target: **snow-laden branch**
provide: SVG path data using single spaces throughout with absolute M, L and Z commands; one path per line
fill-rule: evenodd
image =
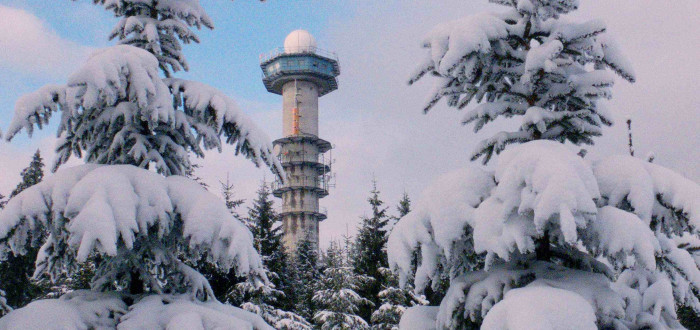
M 465 318 L 475 321 L 483 320 L 488 316 L 490 311 L 500 304 L 501 300 L 509 297 L 509 293 L 523 287 L 536 290 L 551 288 L 556 288 L 574 295 L 586 303 L 580 305 L 589 306 L 595 314 L 592 320 L 596 321 L 596 316 L 603 319 L 601 323 L 605 324 L 616 318 L 623 318 L 625 314 L 623 298 L 612 289 L 612 282 L 604 275 L 571 269 L 544 262 L 536 262 L 525 267 L 509 264 L 500 264 L 493 267 L 488 272 L 482 271 L 468 272 L 451 280 L 451 286 L 441 304 L 437 319 L 438 328 L 450 328 L 456 326 L 454 322 L 454 315 L 463 314 Z
M 12 312 L 0 320 L 0 328 L 12 330 L 33 329 L 120 329 L 128 330 L 145 329 L 236 329 L 273 330 L 259 316 L 229 305 L 225 305 L 215 301 L 206 302 L 194 301 L 185 295 L 148 295 L 136 298 L 114 293 L 101 293 L 84 290 L 79 290 L 64 295 L 57 299 L 37 300 L 24 307 Z M 135 303 L 128 307 L 124 302 L 125 298 L 136 299 Z
M 660 249 L 656 257 L 658 266 L 673 283 L 673 295 L 677 301 L 693 308 L 696 312 L 700 312 L 700 300 L 696 297 L 700 289 L 700 185 L 664 167 L 631 156 L 610 156 L 595 163 L 593 168 L 603 197 L 606 203 L 633 213 L 643 220 L 646 225 L 654 230 Z
M 598 189 L 592 172 L 582 159 L 562 145 L 551 141 L 537 141 L 518 146 L 504 152 L 499 159 L 495 174 L 497 185 L 492 193 L 477 210 L 474 215 L 474 242 L 476 251 L 494 255 L 507 260 L 513 251 L 528 253 L 534 251 L 533 239 L 540 237 L 547 231 L 557 240 L 571 244 L 578 240 L 577 230 L 584 228 L 595 218 L 597 211 L 594 199 L 599 197 Z
M 0 319 L 0 328 L 12 330 L 31 329 L 88 329 L 93 328 L 112 329 L 116 328 L 118 318 L 128 312 L 128 307 L 121 299 L 120 295 L 112 293 L 101 293 L 84 290 L 78 290 L 64 295 L 57 299 L 38 300 L 12 312 Z
M 93 255 L 100 255 L 103 259 L 96 271 L 95 283 L 108 283 L 123 281 L 135 267 L 141 278 L 169 285 L 168 290 L 181 290 L 186 288 L 201 299 L 212 298 L 211 288 L 202 276 L 182 262 L 197 263 L 206 251 L 207 261 L 223 269 L 234 268 L 239 275 L 265 279 L 260 258 L 253 245 L 253 237 L 246 227 L 232 216 L 222 201 L 192 180 L 178 176 L 164 177 L 153 172 L 126 165 L 83 165 L 62 170 L 13 198 L 0 213 L 0 248 L 5 252 L 23 253 L 27 239 L 47 229 L 50 235 L 38 257 L 38 268 L 52 274 L 59 273 Z M 156 276 L 176 276 L 165 282 Z
M 282 176 L 283 169 L 275 156 L 268 138 L 242 111 L 233 100 L 215 88 L 199 82 L 171 78 L 163 80 L 169 87 L 174 97 L 174 106 L 179 109 L 181 107 L 184 113 L 197 122 L 208 124 L 205 129 L 202 125 L 192 126 L 197 132 L 199 139 L 203 140 L 206 148 L 217 148 L 221 152 L 220 138 L 223 134 L 226 139 L 226 143 L 234 145 L 236 154 L 240 153 L 253 161 L 256 165 L 267 164 L 276 175 Z
M 413 256 L 413 251 L 420 247 L 423 261 L 419 266 L 416 276 L 416 285 L 420 290 L 436 274 L 437 262 L 441 256 L 450 256 L 455 242 L 464 239 L 465 231 L 471 223 L 474 210 L 489 194 L 494 185 L 493 174 L 475 167 L 468 167 L 441 177 L 436 183 L 424 192 L 415 209 L 397 223 L 388 239 L 387 248 L 389 252 L 389 261 L 391 268 L 398 270 L 400 283 L 404 284 L 408 277 Z
M 637 158 L 626 156 L 610 156 L 594 164 L 594 169 L 602 195 L 610 205 L 620 206 L 627 204 L 631 207 L 631 211 L 648 223 L 657 222 L 660 229 L 670 233 L 679 233 L 688 229 L 695 234 L 700 234 L 700 185 L 670 170 L 660 166 Z
M 194 301 L 185 296 L 169 295 L 153 295 L 145 297 L 130 308 L 129 313 L 120 318 L 119 329 L 168 329 L 172 328 L 185 329 L 225 329 L 233 327 L 235 329 L 274 330 L 261 317 L 233 306 L 223 304 L 217 301 L 202 302 Z
M 20 98 L 15 107 L 15 113 L 5 137 L 9 141 L 24 128 L 31 135 L 35 125 L 40 128 L 47 124 L 53 112 L 62 112 L 58 130 L 59 141 L 54 169 L 67 161 L 73 155 L 84 156 L 87 162 L 105 164 L 128 164 L 146 168 L 153 167 L 165 175 L 184 175 L 190 169 L 189 152 L 204 157 L 203 149 L 221 149 L 221 136 L 226 137 L 226 143 L 234 144 L 236 153 L 241 153 L 258 165 L 265 163 L 279 177 L 283 170 L 274 155 L 268 137 L 239 108 L 233 100 L 214 88 L 204 84 L 176 79 L 162 79 L 158 72 L 158 60 L 148 52 L 132 46 L 120 45 L 95 52 L 85 64 L 69 78 L 68 83 L 62 86 L 47 86 Z

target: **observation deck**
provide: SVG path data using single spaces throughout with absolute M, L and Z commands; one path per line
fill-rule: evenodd
M 262 79 L 267 91 L 275 94 L 282 95 L 282 88 L 285 83 L 296 80 L 304 80 L 313 82 L 319 87 L 319 97 L 338 89 L 338 84 L 337 77 L 340 73 L 340 68 L 337 55 L 332 52 L 323 50 L 313 46 L 292 48 L 286 47 L 276 49 L 269 53 L 260 56 L 260 65 L 263 72 Z

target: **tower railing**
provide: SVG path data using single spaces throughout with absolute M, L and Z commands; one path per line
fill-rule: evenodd
M 284 188 L 304 187 L 308 187 L 320 189 L 327 191 L 329 190 L 329 186 L 328 181 L 325 176 L 308 176 L 288 175 L 286 183 L 276 180 L 272 182 L 272 191 Z
M 280 47 L 272 50 L 272 51 L 260 55 L 260 63 L 264 63 L 272 59 L 282 55 L 310 54 L 312 54 L 338 61 L 337 53 L 316 47 L 310 46 L 308 47 L 296 47 L 291 48 Z
M 319 154 L 316 156 L 310 153 L 303 152 L 295 153 L 281 154 L 277 156 L 280 163 L 292 163 L 299 162 L 314 163 L 324 165 L 330 168 L 332 163 L 330 158 L 326 159 L 325 154 Z
M 302 212 L 309 211 L 300 206 L 293 207 L 288 205 L 284 205 L 277 208 L 276 211 L 281 214 L 284 213 L 298 212 Z M 328 211 L 326 207 L 319 207 L 317 213 L 326 216 L 328 215 Z

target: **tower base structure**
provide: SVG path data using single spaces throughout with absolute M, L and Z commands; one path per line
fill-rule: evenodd
M 283 225 L 283 241 L 287 251 L 294 251 L 300 241 L 308 241 L 317 246 L 319 242 L 319 223 L 327 218 L 327 211 L 319 206 L 319 200 L 328 195 L 331 166 L 330 158 L 325 158 L 325 153 L 331 149 L 331 143 L 312 135 L 295 135 L 279 139 L 272 143 L 280 149 L 279 159 L 286 173 L 286 182 L 273 182 L 273 196 L 283 199 L 280 214 Z

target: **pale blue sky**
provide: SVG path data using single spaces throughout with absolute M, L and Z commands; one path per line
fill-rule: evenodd
M 308 30 L 322 41 L 326 34 L 323 28 L 338 12 L 326 1 L 271 1 L 271 3 L 260 3 L 248 0 L 230 1 L 210 1 L 204 0 L 202 5 L 215 23 L 215 30 L 204 29 L 197 31 L 202 44 L 184 45 L 185 52 L 191 66 L 190 72 L 178 73 L 179 77 L 206 82 L 223 90 L 232 91 L 243 98 L 271 102 L 276 101 L 276 96 L 268 94 L 261 83 L 257 83 L 260 76 L 258 60 L 260 54 L 281 46 L 281 42 L 289 31 L 299 28 Z M 91 5 L 92 1 L 82 0 L 71 3 L 66 0 L 2 0 L 0 4 L 25 9 L 43 20 L 62 37 L 80 44 L 95 47 L 103 47 L 113 44 L 107 37 L 117 19 L 99 6 Z M 13 74 L 12 83 L 3 78 L 0 94 L 1 99 L 11 99 L 16 97 L 16 83 L 19 79 L 29 92 L 47 82 L 43 79 L 29 79 L 21 72 L 13 72 L 9 70 L 3 74 Z M 343 15 L 351 15 L 351 10 L 343 11 Z M 4 103 L 2 107 L 12 107 L 11 103 Z M 3 118 L 1 123 L 7 124 L 7 118 Z
M 393 207 L 405 189 L 415 200 L 424 188 L 438 176 L 468 163 L 468 154 L 476 143 L 499 127 L 475 135 L 470 128 L 459 125 L 461 114 L 440 104 L 430 115 L 423 115 L 421 109 L 433 82 L 429 78 L 410 88 L 405 82 L 424 53 L 420 47 L 422 36 L 438 23 L 500 7 L 486 4 L 487 0 L 335 0 L 269 0 L 263 4 L 252 0 L 200 0 L 214 22 L 216 29 L 198 31 L 202 44 L 184 46 L 192 71 L 178 76 L 208 83 L 232 96 L 273 140 L 281 135 L 281 101 L 279 96 L 267 93 L 260 79 L 259 55 L 282 45 L 285 36 L 294 29 L 307 29 L 317 38 L 320 47 L 338 52 L 341 64 L 340 89 L 321 98 L 320 135 L 337 145 L 334 152 L 337 187 L 321 202 L 329 210 L 329 219 L 321 225 L 321 240 L 326 241 L 344 234 L 347 223 L 352 232 L 361 215 L 369 210 L 366 201 L 373 176 L 377 179 L 385 201 Z M 700 2 L 696 0 L 581 0 L 581 10 L 570 18 L 576 20 L 600 18 L 608 23 L 609 32 L 617 38 L 636 69 L 638 82 L 630 85 L 618 79 L 609 106 L 619 124 L 606 130 L 595 146 L 589 148 L 591 157 L 626 152 L 625 116 L 631 115 L 635 121 L 635 140 L 639 155 L 654 151 L 659 163 L 677 170 L 695 181 L 700 181 L 699 111 L 700 35 Z M 90 0 L 0 0 L 0 128 L 7 129 L 17 97 L 48 83 L 65 83 L 66 78 L 90 49 L 114 44 L 106 38 L 116 20 Z M 259 180 L 272 175 L 225 150 L 225 154 L 209 153 L 200 163 L 203 167 L 199 174 L 213 187 L 229 172 L 242 198 L 252 199 Z M 32 152 L 40 147 L 49 164 L 53 157 L 52 146 L 55 129 L 53 125 L 29 140 L 23 132 L 11 145 L 0 141 L 0 193 L 7 193 L 17 181 L 19 172 L 28 162 Z M 49 45 L 41 41 L 47 35 L 58 41 Z M 20 16 L 21 20 L 8 25 L 8 19 Z

